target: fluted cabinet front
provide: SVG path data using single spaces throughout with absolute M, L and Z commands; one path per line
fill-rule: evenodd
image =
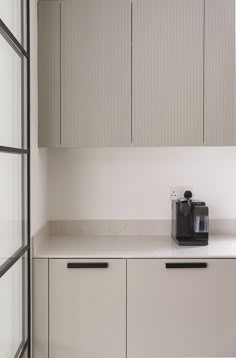
M 39 68 L 38 72 L 39 94 L 39 147 L 60 147 L 60 59 L 61 55 L 60 50 L 60 19 L 61 5 L 59 1 L 40 1 L 38 4 L 38 54 L 39 58 L 38 63 Z
M 205 114 L 204 118 L 205 128 L 205 145 L 236 145 L 235 91 L 235 0 L 205 0 L 206 7 L 205 22 L 206 26 L 205 31 Z
M 61 143 L 62 147 L 97 146 L 123 146 L 130 145 L 131 139 L 131 6 L 128 0 L 66 0 L 62 14 L 61 41 L 62 53 L 61 84 Z
M 53 0 L 47 1 L 39 1 L 39 145 L 47 147 L 75 147 L 168 146 L 223 146 L 236 144 L 235 75 L 235 0 L 69 0 L 63 1 Z
M 133 4 L 133 92 L 133 114 L 132 118 L 133 138 L 134 145 L 152 146 L 181 145 L 203 145 L 203 59 L 204 25 L 204 0 L 135 0 Z

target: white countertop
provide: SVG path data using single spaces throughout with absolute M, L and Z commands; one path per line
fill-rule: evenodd
M 169 259 L 179 258 L 236 258 L 236 236 L 210 236 L 208 246 L 198 247 L 179 247 L 169 236 L 114 236 L 60 237 L 55 237 L 51 236 L 42 240 L 35 250 L 33 257 L 38 258 L 125 258 L 171 258 Z

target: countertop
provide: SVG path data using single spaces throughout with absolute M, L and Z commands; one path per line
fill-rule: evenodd
M 83 258 L 87 259 L 104 258 L 168 258 L 172 259 L 177 258 L 236 258 L 236 236 L 210 236 L 208 246 L 198 247 L 180 247 L 168 236 L 97 236 L 75 237 L 58 237 L 52 236 L 50 237 L 45 237 L 34 250 L 33 255 L 34 258 Z

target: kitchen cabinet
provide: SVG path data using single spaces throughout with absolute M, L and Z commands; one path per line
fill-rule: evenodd
M 235 93 L 235 0 L 125 0 L 69 0 L 63 1 L 53 0 L 47 1 L 39 1 L 39 147 L 74 147 L 159 146 L 223 146 L 236 144 Z
M 205 111 L 204 122 L 205 126 L 204 135 L 205 139 L 204 141 L 206 145 L 236 145 L 236 139 L 235 94 L 235 0 L 205 0 L 205 91 Z
M 62 12 L 61 33 L 62 64 L 61 73 L 61 147 L 100 146 L 126 146 L 130 144 L 131 138 L 131 6 L 129 1 L 125 0 L 67 0 Z
M 236 355 L 236 312 L 235 308 L 236 294 L 235 274 L 236 270 L 236 260 L 232 259 L 196 259 L 192 260 L 140 259 L 128 260 L 127 269 L 127 345 L 128 358 L 149 357 L 228 357 Z M 207 268 L 196 268 L 200 263 L 206 263 Z M 181 268 L 183 263 L 190 263 L 190 267 Z M 171 268 L 166 268 L 166 263 L 171 264 Z
M 38 65 L 39 107 L 39 147 L 60 147 L 60 65 L 60 60 L 61 56 L 60 47 L 60 32 L 61 10 L 62 4 L 58 1 L 38 1 L 38 55 L 39 53 Z
M 121 259 L 107 260 L 98 259 L 94 260 L 51 259 L 49 266 L 49 354 L 50 358 L 72 358 L 80 356 L 84 358 L 96 357 L 103 358 L 126 358 L 126 260 Z
M 35 258 L 32 261 L 32 303 L 33 301 L 32 310 L 32 341 L 33 345 L 32 354 L 33 358 L 48 358 L 48 271 L 49 259 Z
M 133 130 L 133 144 L 139 146 L 196 145 L 203 145 L 203 53 L 204 31 L 204 0 L 135 0 L 133 4 L 133 106 L 132 126 Z

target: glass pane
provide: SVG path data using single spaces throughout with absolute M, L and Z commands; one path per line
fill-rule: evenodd
M 28 348 L 27 348 L 24 353 L 23 357 L 21 358 L 28 358 Z
M 25 328 L 27 325 L 25 318 L 27 310 L 27 285 L 25 285 L 27 272 L 27 255 L 18 260 L 15 264 L 4 276 L 0 278 L 0 346 L 1 358 L 12 358 L 17 355 L 23 348 L 26 338 Z
M 21 247 L 26 243 L 27 232 L 26 228 L 27 224 L 26 210 L 27 206 L 26 185 L 26 168 L 27 160 L 26 156 L 14 154 L 0 153 L 0 166 L 1 170 L 0 181 L 0 247 L 1 259 L 5 260 L 10 257 Z
M 24 85 L 26 89 L 26 78 L 25 64 L 26 60 L 13 50 L 13 49 L 0 34 L 0 77 L 1 81 L 0 92 L 0 146 L 7 146 L 21 148 L 25 148 L 27 144 L 25 140 L 25 120 L 26 116 L 25 107 L 25 93 L 22 89 Z
M 26 48 L 26 30 L 25 32 L 26 24 L 26 1 L 18 0 L 0 0 L 0 17 L 1 19 L 5 24 L 20 43 Z

